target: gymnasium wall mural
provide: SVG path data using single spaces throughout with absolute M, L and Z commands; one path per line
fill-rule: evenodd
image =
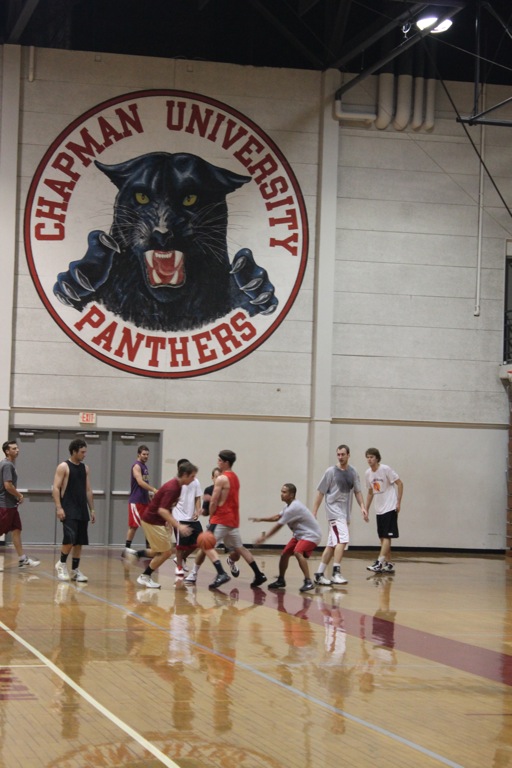
M 30 185 L 25 211 L 24 236 L 29 269 L 39 295 L 52 317 L 71 339 L 89 353 L 109 365 L 138 375 L 166 378 L 190 377 L 216 371 L 245 357 L 265 341 L 283 321 L 295 300 L 305 272 L 308 244 L 307 217 L 300 187 L 287 161 L 272 139 L 248 118 L 231 107 L 203 95 L 175 90 L 152 90 L 126 94 L 99 104 L 72 122 L 52 143 L 39 165 Z

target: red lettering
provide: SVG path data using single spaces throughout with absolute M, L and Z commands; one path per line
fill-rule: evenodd
M 266 178 L 274 173 L 278 170 L 278 165 L 274 157 L 269 154 L 267 154 L 258 162 L 247 169 L 253 176 L 256 183 L 259 184 Z M 259 171 L 259 175 L 255 174 Z
M 77 182 L 63 181 L 52 179 L 45 179 L 44 184 L 50 189 L 62 198 L 64 201 L 68 202 L 71 196 L 71 192 L 74 188 Z
M 219 342 L 223 354 L 228 355 L 232 350 L 230 347 L 231 344 L 234 349 L 241 347 L 242 343 L 237 339 L 230 326 L 226 323 L 222 323 L 212 328 L 211 332 Z
M 46 232 L 46 225 L 41 223 L 42 224 L 36 224 L 34 230 L 34 235 L 37 240 L 42 241 L 46 241 L 63 240 L 65 236 L 65 229 L 63 225 L 64 224 L 56 223 L 53 226 L 53 230 Z
M 228 149 L 240 139 L 248 133 L 247 129 L 239 126 L 237 131 L 233 134 L 233 129 L 235 128 L 236 124 L 234 120 L 230 118 L 227 122 L 227 125 L 222 146 L 224 149 Z
M 288 225 L 288 229 L 298 229 L 297 212 L 295 208 L 291 208 L 286 210 L 284 216 L 280 218 L 269 218 L 269 223 L 271 227 L 281 224 Z
M 117 330 L 118 326 L 117 322 L 113 321 L 103 330 L 96 336 L 91 339 L 91 342 L 98 345 L 98 346 L 102 345 L 106 352 L 110 352 L 112 349 L 112 345 L 116 330 Z
M 48 200 L 42 197 L 39 197 L 37 203 L 38 207 L 34 215 L 38 218 L 46 218 L 55 220 L 64 223 L 65 221 L 65 215 L 62 213 L 57 213 L 57 210 L 61 210 L 66 211 L 68 207 L 67 203 Z
M 165 338 L 161 337 L 151 336 L 147 336 L 145 344 L 146 348 L 151 349 L 151 357 L 147 364 L 153 367 L 158 367 L 158 354 L 159 350 L 165 349 L 166 343 Z
M 167 107 L 167 129 L 175 131 L 180 131 L 183 129 L 184 121 L 185 102 L 178 102 L 176 105 L 178 109 L 178 113 L 177 120 L 173 120 L 173 116 L 175 104 L 174 100 L 171 100 L 166 103 Z
M 247 319 L 243 312 L 240 311 L 231 318 L 231 323 L 234 328 L 240 335 L 243 341 L 248 341 L 256 336 L 257 331 L 253 324 Z
M 272 198 L 279 194 L 283 193 L 288 191 L 288 184 L 285 178 L 281 176 L 279 176 L 267 183 L 260 186 L 260 192 L 263 198 L 267 200 Z
M 271 238 L 269 243 L 270 247 L 276 247 L 278 246 L 283 247 L 293 256 L 297 256 L 298 252 L 296 245 L 298 241 L 298 235 L 299 234 L 295 233 L 284 240 L 279 240 L 275 238 Z
M 75 181 L 76 181 L 80 178 L 80 174 L 72 170 L 75 162 L 74 158 L 69 154 L 64 152 L 60 152 L 52 163 L 52 167 L 68 176 Z
M 130 362 L 134 361 L 137 353 L 144 338 L 143 333 L 137 333 L 133 341 L 131 330 L 127 327 L 123 327 L 121 340 L 116 350 L 114 351 L 114 355 L 121 357 L 126 353 Z
M 210 133 L 208 134 L 207 139 L 213 142 L 216 140 L 219 129 L 222 123 L 225 119 L 225 115 L 221 113 L 218 113 L 213 127 Z
M 204 110 L 204 115 L 198 104 L 193 104 L 191 110 L 191 115 L 185 130 L 186 133 L 194 134 L 197 127 L 197 131 L 201 137 L 205 136 L 213 111 L 212 109 L 208 109 Z
M 188 336 L 178 338 L 170 337 L 168 339 L 171 354 L 170 367 L 179 367 L 180 365 L 178 358 L 179 355 L 182 358 L 181 365 L 188 366 L 190 365 L 190 360 L 188 354 Z
M 80 132 L 80 135 L 84 143 L 80 145 L 74 142 L 69 142 L 65 145 L 82 163 L 86 168 L 91 162 L 91 158 L 94 158 L 96 153 L 100 154 L 104 151 L 104 147 L 95 140 L 90 134 L 87 128 L 83 128 Z
M 131 116 L 121 108 L 116 109 L 115 113 L 118 117 L 120 121 L 122 130 L 122 137 L 125 138 L 134 135 L 129 131 L 128 125 L 138 133 L 143 133 L 143 128 L 138 111 L 138 107 L 136 103 L 134 103 L 127 106 L 131 113 Z
M 94 328 L 97 328 L 105 321 L 106 317 L 105 315 L 97 306 L 93 305 L 91 309 L 73 326 L 78 330 L 82 330 L 85 325 L 89 325 Z
M 117 142 L 123 138 L 123 135 L 118 132 L 103 116 L 98 116 L 98 125 L 100 129 L 102 135 L 103 143 L 103 148 L 110 146 L 114 143 L 113 139 Z
M 250 163 L 250 156 L 254 151 L 261 152 L 265 146 L 252 135 L 240 148 L 233 153 L 233 156 L 239 160 L 245 167 L 248 167 Z
M 198 353 L 198 360 L 200 364 L 214 361 L 218 356 L 214 349 L 208 349 L 207 341 L 211 340 L 211 334 L 208 330 L 194 335 L 191 337 L 196 346 Z

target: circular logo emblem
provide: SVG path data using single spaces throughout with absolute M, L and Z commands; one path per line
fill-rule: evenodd
M 308 233 L 305 205 L 297 180 L 280 150 L 258 125 L 227 105 L 199 94 L 170 90 L 154 90 L 126 94 L 100 104 L 72 122 L 51 145 L 39 165 L 30 186 L 25 213 L 24 234 L 29 269 L 39 295 L 53 318 L 74 342 L 105 363 L 134 374 L 165 378 L 193 377 L 221 369 L 251 353 L 273 333 L 289 312 L 302 282 L 307 259 Z

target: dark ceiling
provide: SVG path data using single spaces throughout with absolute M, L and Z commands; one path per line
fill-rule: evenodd
M 0 5 L 0 32 L 2 41 L 22 45 L 225 62 L 247 65 L 322 70 L 332 67 L 345 71 L 358 73 L 373 67 L 398 46 L 414 35 L 414 26 L 407 32 L 407 17 L 428 4 L 409 0 L 4 0 Z M 427 61 L 435 61 L 436 75 L 439 79 L 475 81 L 512 85 L 512 0 L 443 0 L 444 6 L 458 4 L 452 29 L 443 34 L 420 39 L 416 45 L 428 51 Z M 441 0 L 430 0 L 439 7 Z

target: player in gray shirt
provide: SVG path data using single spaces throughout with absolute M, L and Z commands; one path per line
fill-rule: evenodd
M 285 483 L 281 490 L 281 499 L 286 505 L 282 512 L 273 516 L 258 518 L 248 518 L 254 522 L 277 522 L 271 530 L 257 539 L 255 545 L 259 545 L 272 536 L 286 524 L 291 529 L 293 536 L 285 546 L 281 554 L 279 562 L 279 575 L 276 581 L 268 585 L 270 589 L 282 589 L 287 586 L 284 578 L 291 556 L 295 555 L 304 577 L 304 582 L 300 589 L 302 593 L 313 589 L 314 585 L 311 579 L 307 558 L 320 542 L 322 534 L 319 524 L 311 512 L 303 503 L 296 499 L 296 486 L 290 483 Z
M 337 449 L 338 464 L 327 469 L 318 486 L 313 508 L 313 514 L 316 518 L 321 504 L 324 499 L 329 528 L 328 539 L 318 570 L 315 574 L 315 583 L 321 585 L 342 585 L 348 583 L 341 573 L 341 561 L 345 550 L 349 543 L 349 527 L 352 499 L 353 493 L 359 504 L 364 520 L 368 522 L 368 514 L 364 504 L 359 475 L 355 469 L 348 464 L 350 450 L 347 445 L 341 444 Z M 332 580 L 325 576 L 325 571 L 329 563 L 334 557 Z

